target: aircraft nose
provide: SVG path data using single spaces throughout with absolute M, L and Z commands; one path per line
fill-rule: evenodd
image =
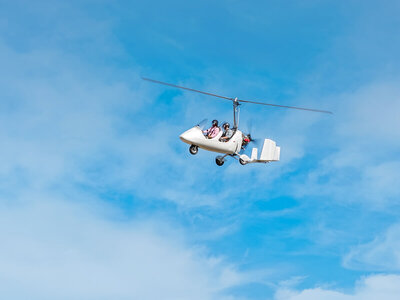
M 182 140 L 182 141 L 186 143 L 190 143 L 189 138 L 190 140 L 189 135 L 191 135 L 186 132 L 185 132 L 183 133 L 178 137 Z
M 184 132 L 180 135 L 180 139 L 184 142 L 188 144 L 192 144 L 195 143 L 196 138 L 199 133 L 197 132 L 198 130 L 197 128 L 193 128 Z

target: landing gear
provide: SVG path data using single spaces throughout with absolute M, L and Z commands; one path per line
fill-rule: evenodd
M 196 155 L 198 152 L 198 146 L 195 145 L 191 145 L 189 149 L 189 151 L 192 155 Z
M 239 161 L 241 165 L 245 165 L 248 163 L 246 162 L 241 158 L 239 158 Z
M 224 157 L 220 156 L 217 156 L 215 162 L 216 160 L 216 163 L 218 166 L 222 166 L 224 163 L 225 162 Z

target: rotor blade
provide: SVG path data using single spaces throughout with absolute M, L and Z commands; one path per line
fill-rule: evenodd
M 307 108 L 291 106 L 282 105 L 266 103 L 253 101 L 238 99 L 239 102 L 249 103 L 263 105 L 277 107 L 293 109 L 309 111 L 316 112 L 332 114 L 334 114 L 330 111 L 322 110 Z
M 151 82 L 168 86 L 176 88 L 178 88 L 186 90 L 203 94 L 220 98 L 233 101 L 235 99 L 219 95 L 206 92 L 194 89 L 176 85 L 151 79 L 150 78 L 140 77 L 144 80 Z
M 177 85 L 164 82 L 144 77 L 140 77 L 144 80 L 151 82 L 168 86 L 172 87 L 186 90 L 199 93 L 206 95 L 212 96 L 232 101 L 235 101 L 235 98 L 232 98 L 219 95 L 202 91 Z M 257 104 L 261 105 L 277 107 L 293 109 L 323 113 L 334 114 L 330 111 L 321 110 L 315 109 L 298 107 L 282 105 L 266 103 L 253 101 L 237 99 L 238 102 Z

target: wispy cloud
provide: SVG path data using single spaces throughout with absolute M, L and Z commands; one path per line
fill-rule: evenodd
M 353 269 L 363 270 L 382 271 L 387 272 L 400 270 L 400 224 L 396 224 L 391 226 L 384 232 L 375 237 L 373 240 L 367 243 L 354 246 L 348 254 L 343 259 L 343 263 L 345 267 Z
M 3 3 L 0 15 L 0 153 L 0 233 L 5 246 L 0 249 L 1 294 L 21 297 L 60 298 L 59 290 L 68 298 L 212 299 L 245 295 L 266 298 L 265 287 L 276 287 L 264 278 L 287 281 L 275 295 L 282 298 L 333 295 L 340 299 L 357 299 L 368 293 L 381 296 L 378 286 L 386 290 L 390 298 L 398 277 L 389 275 L 364 277 L 352 293 L 315 284 L 331 280 L 339 270 L 341 283 L 353 281 L 354 271 L 345 269 L 397 271 L 397 253 L 399 190 L 399 131 L 398 22 L 396 1 L 387 1 L 383 6 L 366 0 L 361 8 L 357 1 L 347 1 L 346 5 L 333 2 L 292 3 L 283 6 L 267 1 L 251 6 L 237 2 L 221 2 L 209 10 L 211 2 L 175 4 L 97 1 L 59 3 L 40 1 L 33 6 L 29 1 Z M 204 118 L 231 120 L 231 104 L 150 85 L 138 79 L 143 74 L 216 93 L 276 103 L 331 109 L 336 113 L 332 116 L 242 106 L 241 128 L 245 129 L 247 120 L 254 118 L 253 136 L 273 138 L 282 148 L 281 161 L 277 164 L 242 166 L 232 160 L 219 169 L 214 162 L 215 155 L 204 151 L 192 157 L 178 138 L 179 133 Z M 304 279 L 317 288 L 307 290 L 292 287 Z M 343 266 L 338 261 L 346 253 Z
M 109 298 L 120 299 L 134 298 L 147 299 L 218 299 L 223 298 L 224 290 L 247 281 L 246 275 L 236 271 L 234 266 L 230 265 L 219 258 L 211 256 L 202 249 L 187 245 L 181 230 L 173 228 L 166 223 L 154 221 L 117 222 L 119 211 L 92 199 L 88 201 L 83 195 L 74 199 L 64 199 L 48 194 L 31 192 L 22 196 L 11 205 L 1 205 L 0 216 L 2 246 L 0 250 L 0 289 L 4 297 L 16 299 L 49 299 L 55 297 L 61 299 L 105 299 Z
M 336 98 L 339 103 L 334 126 L 326 138 L 326 144 L 333 149 L 326 157 L 322 157 L 316 168 L 310 171 L 305 184 L 298 185 L 295 191 L 296 195 L 330 195 L 340 202 L 355 202 L 368 203 L 370 207 L 384 209 L 393 205 L 398 205 L 399 195 L 397 187 L 400 179 L 397 172 L 398 158 L 399 137 L 396 129 L 400 126 L 398 117 L 400 93 L 397 82 L 369 85 L 351 94 L 343 95 Z
M 359 280 L 354 288 L 354 291 L 348 292 L 320 287 L 301 290 L 295 290 L 284 288 L 278 290 L 274 299 L 279 300 L 311 300 L 316 299 L 349 300 L 368 300 L 381 299 L 393 300 L 397 299 L 400 292 L 400 276 L 396 275 L 371 275 L 373 276 L 366 277 Z

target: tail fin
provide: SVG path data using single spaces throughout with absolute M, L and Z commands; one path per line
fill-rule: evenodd
M 279 161 L 280 157 L 280 147 L 277 147 L 275 142 L 269 139 L 265 139 L 259 161 Z

